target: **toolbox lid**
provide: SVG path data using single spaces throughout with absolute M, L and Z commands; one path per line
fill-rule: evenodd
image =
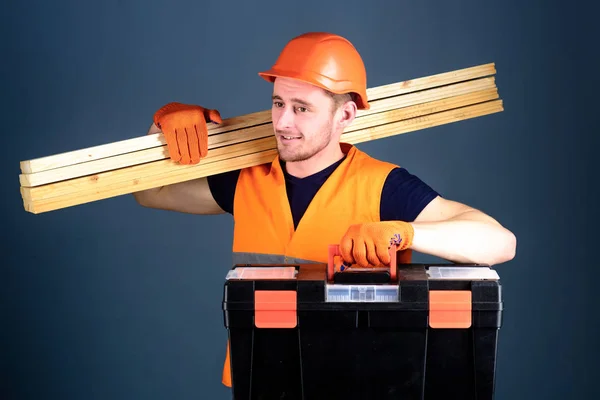
M 465 267 L 459 266 L 455 267 L 449 266 L 428 266 L 427 271 L 428 279 L 435 280 L 500 280 L 499 276 L 496 271 L 488 267 Z
M 269 266 L 262 267 L 252 266 L 244 267 L 240 266 L 229 271 L 226 276 L 226 280 L 234 279 L 251 280 L 261 280 L 265 279 L 274 280 L 283 280 L 296 279 L 297 269 L 293 266 L 285 266 L 267 267 Z

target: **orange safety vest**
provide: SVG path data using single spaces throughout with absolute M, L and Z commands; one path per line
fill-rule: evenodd
M 341 149 L 347 155 L 345 160 L 340 164 L 318 191 L 305 212 L 295 231 L 286 189 L 285 178 L 277 156 L 273 162 L 243 169 L 240 174 L 236 188 L 234 203 L 233 263 L 253 264 L 266 263 L 293 263 L 310 262 L 327 263 L 329 244 L 338 244 L 350 225 L 359 223 L 380 221 L 380 199 L 383 186 L 389 173 L 396 165 L 375 159 L 350 144 L 341 143 Z M 224 385 L 231 387 L 230 351 L 228 342 L 227 347 L 222 379 Z M 397 257 L 404 262 L 410 258 L 410 249 Z

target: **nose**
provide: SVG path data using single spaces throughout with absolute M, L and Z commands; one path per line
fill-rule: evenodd
M 276 131 L 286 131 L 290 130 L 293 126 L 293 111 L 289 108 L 285 106 L 273 109 L 273 116 L 272 116 L 275 126 Z

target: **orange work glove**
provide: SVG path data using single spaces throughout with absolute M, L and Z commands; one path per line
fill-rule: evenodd
M 171 159 L 182 164 L 196 164 L 207 155 L 208 149 L 208 135 L 207 120 L 216 123 L 222 123 L 221 116 L 217 110 L 207 109 L 197 105 L 190 105 L 172 102 L 162 107 L 154 114 L 154 122 L 164 135 L 168 146 L 169 154 Z
M 412 244 L 414 233 L 413 226 L 409 223 L 401 221 L 380 221 L 351 225 L 342 238 L 340 245 L 340 251 L 345 262 L 351 264 L 357 264 L 362 267 L 375 267 L 383 265 L 389 265 L 391 261 L 389 251 L 390 247 L 394 244 L 397 246 L 397 250 L 404 250 L 410 247 Z

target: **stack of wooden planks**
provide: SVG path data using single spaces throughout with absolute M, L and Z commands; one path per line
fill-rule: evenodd
M 272 129 L 270 109 L 224 120 L 220 125 L 209 124 L 209 154 L 196 165 L 181 165 L 170 160 L 164 136 L 160 133 L 30 160 L 22 161 L 20 178 L 21 192 L 25 210 L 37 214 L 194 179 L 272 161 L 277 152 Z M 495 64 L 491 63 L 367 89 L 371 110 L 360 110 L 353 124 L 343 132 L 342 141 L 355 144 L 504 111 L 495 83 Z

